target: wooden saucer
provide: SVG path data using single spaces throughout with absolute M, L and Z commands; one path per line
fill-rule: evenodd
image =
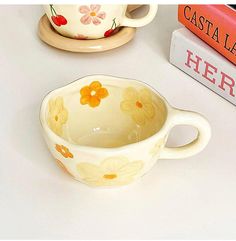
M 43 15 L 39 21 L 38 30 L 38 34 L 41 40 L 50 45 L 56 48 L 72 52 L 99 52 L 108 50 L 116 48 L 121 46 L 127 43 L 132 40 L 135 34 L 136 30 L 135 28 L 127 27 L 122 27 L 117 33 L 110 37 L 92 40 L 79 40 L 66 37 L 59 34 L 52 26 L 46 15 Z

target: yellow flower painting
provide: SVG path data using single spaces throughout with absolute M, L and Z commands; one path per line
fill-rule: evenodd
M 113 157 L 103 160 L 100 165 L 96 165 L 91 163 L 80 163 L 77 165 L 77 169 L 82 180 L 86 183 L 91 186 L 115 186 L 124 185 L 130 183 L 143 167 L 143 161 L 134 161 L 130 162 L 127 158 L 123 157 Z
M 128 87 L 124 92 L 123 96 L 123 100 L 120 105 L 121 110 L 125 113 L 131 116 L 134 122 L 139 125 L 141 126 L 145 124 L 148 121 L 154 118 L 155 114 L 155 108 L 153 103 L 151 94 L 149 90 L 145 88 L 138 91 L 132 87 Z
M 62 97 L 58 97 L 54 100 L 51 99 L 49 102 L 49 113 L 47 121 L 49 126 L 53 132 L 60 136 L 62 135 L 62 129 L 63 125 L 67 122 L 68 118 L 68 112 L 66 108 L 64 106 L 64 102 Z

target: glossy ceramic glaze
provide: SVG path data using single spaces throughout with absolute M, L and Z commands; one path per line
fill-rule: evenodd
M 102 75 L 88 76 L 78 80 L 66 86 L 51 92 L 45 98 L 42 103 L 40 117 L 46 141 L 51 152 L 54 157 L 61 166 L 76 179 L 91 186 L 115 186 L 127 184 L 149 171 L 159 158 L 184 158 L 195 154 L 201 151 L 206 145 L 210 138 L 210 127 L 207 121 L 199 114 L 192 112 L 179 110 L 171 107 L 161 95 L 145 83 L 139 81 Z M 190 143 L 184 146 L 175 148 L 169 148 L 165 147 L 169 132 L 174 126 L 180 124 L 192 125 L 198 129 L 199 133 L 197 139 Z
M 95 39 L 107 37 L 111 36 L 117 32 L 117 28 L 121 26 L 136 27 L 140 27 L 145 25 L 151 22 L 155 16 L 157 11 L 158 7 L 157 5 L 150 5 L 150 9 L 146 16 L 139 19 L 132 19 L 126 16 L 127 5 L 117 5 L 107 4 L 101 5 L 97 4 L 87 5 L 57 5 L 51 4 L 49 5 L 45 5 L 44 8 L 49 20 L 54 28 L 61 34 L 64 36 L 76 39 L 84 40 L 87 39 Z

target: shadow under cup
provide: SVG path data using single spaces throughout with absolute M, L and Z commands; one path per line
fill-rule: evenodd
M 77 81 L 63 88 L 56 90 L 50 98 L 52 100 L 63 97 L 63 104 L 67 111 L 68 115 L 66 123 L 62 127 L 61 137 L 70 143 L 83 146 L 110 148 L 123 146 L 141 141 L 153 135 L 159 131 L 165 123 L 167 116 L 167 108 L 163 100 L 159 97 L 157 93 L 142 82 L 124 79 L 126 80 L 110 77 L 88 77 L 81 80 Z M 98 98 L 97 106 L 90 106 L 94 104 L 90 102 L 92 95 Z M 99 97 L 99 89 L 105 89 L 107 94 Z M 51 115 L 49 105 L 46 111 L 46 120 Z M 83 93 L 87 91 L 90 95 L 85 102 L 81 99 L 87 97 Z M 55 133 L 52 127 L 49 125 L 47 126 Z

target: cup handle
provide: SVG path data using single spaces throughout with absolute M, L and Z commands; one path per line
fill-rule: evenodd
M 194 155 L 202 151 L 208 143 L 210 139 L 211 135 L 211 128 L 209 123 L 203 116 L 199 114 L 194 112 L 175 109 L 173 109 L 173 114 L 172 112 L 170 118 L 171 118 L 169 130 L 171 130 L 174 126 L 179 125 L 189 125 L 197 128 L 198 132 L 198 136 L 191 142 L 185 145 L 178 147 L 164 147 L 160 154 L 160 158 L 165 159 L 177 159 L 186 158 Z
M 136 27 L 141 27 L 150 23 L 154 18 L 156 14 L 158 9 L 158 5 L 156 4 L 150 4 L 149 7 L 149 11 L 146 16 L 143 17 L 138 19 L 132 19 L 126 16 L 124 16 L 122 23 L 121 21 L 121 26 Z

